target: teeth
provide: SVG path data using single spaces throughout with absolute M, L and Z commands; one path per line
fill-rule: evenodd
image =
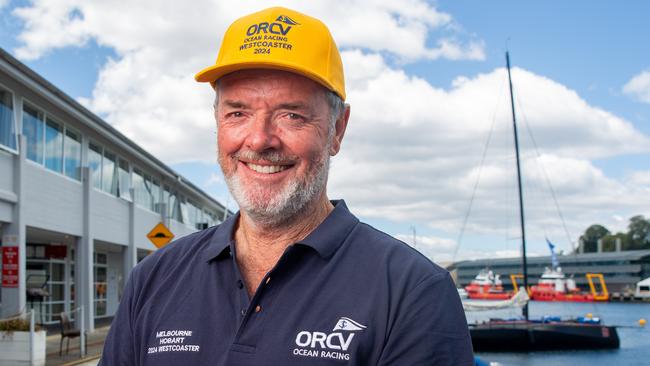
M 248 167 L 256 172 L 266 174 L 271 174 L 279 172 L 284 170 L 288 168 L 288 166 L 277 165 L 273 166 L 265 165 L 258 165 L 250 163 L 246 163 Z

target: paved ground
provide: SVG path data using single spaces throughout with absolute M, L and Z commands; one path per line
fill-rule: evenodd
M 46 357 L 46 366 L 50 366 L 61 365 L 70 366 L 74 365 L 93 366 L 97 364 L 103 348 L 104 340 L 109 330 L 109 326 L 103 326 L 95 329 L 95 331 L 87 335 L 87 353 L 86 357 L 81 357 L 80 350 L 80 343 L 79 338 L 70 339 L 70 345 L 69 352 L 66 354 L 66 348 L 67 338 L 64 340 L 63 345 L 62 355 L 59 357 L 59 350 L 61 338 L 59 334 L 55 333 L 47 336 Z

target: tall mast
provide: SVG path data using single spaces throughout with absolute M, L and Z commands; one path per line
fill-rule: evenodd
M 510 94 L 514 136 L 517 168 L 518 188 L 519 198 L 520 220 L 522 243 L 522 256 L 523 278 L 523 286 L 526 292 L 528 289 L 527 270 L 526 247 L 526 239 L 525 232 L 523 199 L 522 184 L 522 180 L 520 164 L 519 148 L 517 127 L 515 109 L 512 83 L 511 76 L 509 54 L 506 50 L 506 59 L 509 83 Z M 528 302 L 522 307 L 522 313 L 526 320 L 529 320 L 528 311 Z

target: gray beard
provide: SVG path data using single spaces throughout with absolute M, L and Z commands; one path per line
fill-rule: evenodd
M 237 202 L 241 211 L 245 213 L 259 225 L 267 227 L 277 227 L 290 222 L 306 209 L 309 204 L 316 201 L 325 188 L 329 171 L 329 149 L 325 149 L 325 153 L 319 162 L 315 162 L 314 169 L 303 179 L 295 179 L 288 184 L 278 193 L 268 201 L 262 201 L 256 198 L 261 196 L 264 187 L 254 186 L 245 186 L 236 173 L 224 178 L 231 194 Z

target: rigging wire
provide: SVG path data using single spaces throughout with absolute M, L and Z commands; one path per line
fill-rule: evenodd
M 519 97 L 517 96 L 516 100 L 519 107 L 520 113 L 522 115 L 525 127 L 528 134 L 531 139 L 539 165 L 543 174 L 545 181 L 549 188 L 550 193 L 554 203 L 568 241 L 571 246 L 572 252 L 576 253 L 575 247 L 567 227 L 566 222 L 563 215 L 557 200 L 557 196 L 549 178 L 546 170 L 544 166 L 541 161 L 541 155 L 538 146 L 531 129 L 530 124 L 522 107 Z
M 496 122 L 496 116 L 503 98 L 502 97 L 505 83 L 502 83 L 498 96 L 497 105 L 493 113 L 491 126 L 488 135 L 484 148 L 475 183 L 473 188 L 468 207 L 465 214 L 459 235 L 457 239 L 452 259 L 452 262 L 455 262 L 468 221 L 479 184 L 487 153 L 494 130 Z

